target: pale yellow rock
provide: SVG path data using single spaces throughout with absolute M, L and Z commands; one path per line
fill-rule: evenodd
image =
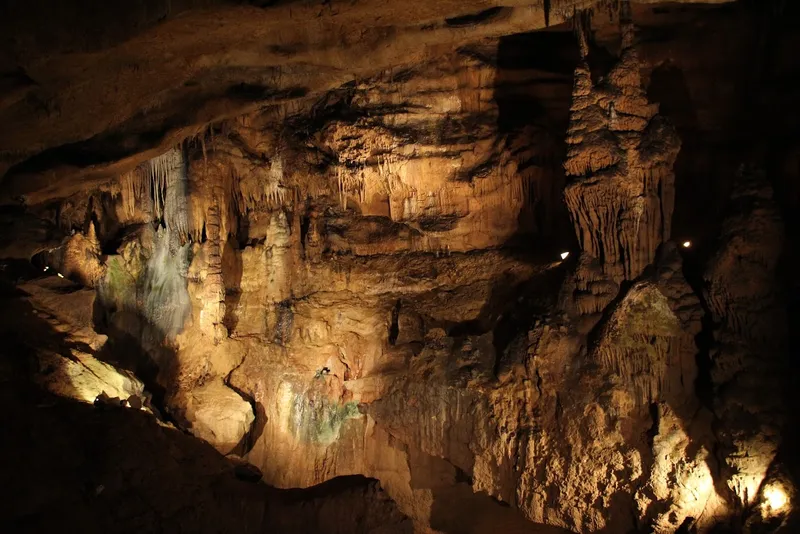
M 133 374 L 100 361 L 88 354 L 73 350 L 69 358 L 57 353 L 40 353 L 38 357 L 40 372 L 33 377 L 42 387 L 55 394 L 84 402 L 91 403 L 103 395 L 124 401 L 133 396 L 143 397 L 144 385 Z
M 234 451 L 249 431 L 254 420 L 254 416 L 251 405 L 238 394 L 220 381 L 214 381 L 191 391 L 186 398 L 184 417 L 188 422 L 190 431 L 196 436 L 207 441 L 224 454 Z

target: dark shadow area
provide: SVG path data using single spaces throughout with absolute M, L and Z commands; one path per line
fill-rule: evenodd
M 504 369 L 513 365 L 512 359 L 524 355 L 526 351 L 516 345 L 516 341 L 525 338 L 535 318 L 543 315 L 553 308 L 565 276 L 569 273 L 572 263 L 568 261 L 546 270 L 522 282 L 515 282 L 510 276 L 500 277 L 493 283 L 489 296 L 476 319 L 444 326 L 449 336 L 456 338 L 482 335 L 488 332 L 493 332 L 492 342 L 495 355 L 493 366 L 493 373 L 495 377 Z
M 503 14 L 509 12 L 509 8 L 498 6 L 496 6 L 477 13 L 456 17 L 449 18 L 445 19 L 446 25 L 452 27 L 462 27 L 483 24 L 498 18 Z
M 399 326 L 398 322 L 402 304 L 401 300 L 397 300 L 396 304 L 392 309 L 390 327 L 388 337 L 388 341 L 390 345 L 394 346 L 398 338 L 399 334 Z
M 572 73 L 579 60 L 577 41 L 569 25 L 564 24 L 546 31 L 506 36 L 499 40 L 496 60 L 497 70 L 494 88 L 494 97 L 498 107 L 497 129 L 504 138 L 523 184 L 523 205 L 518 218 L 518 230 L 504 246 L 511 248 L 552 248 L 560 251 L 574 249 L 575 237 L 562 196 L 565 180 L 562 165 L 566 152 L 566 139 L 572 90 Z
M 254 415 L 254 419 L 249 431 L 244 434 L 240 441 L 232 451 L 231 454 L 237 455 L 243 458 L 252 450 L 262 435 L 266 426 L 268 417 L 263 403 L 257 402 L 249 392 L 238 387 L 231 382 L 231 376 L 235 370 L 225 378 L 224 382 L 226 386 L 234 391 L 243 399 L 247 401 L 250 405 Z M 261 472 L 257 467 L 248 465 L 250 470 L 256 470 L 259 475 L 259 481 L 261 476 Z
M 95 356 L 100 360 L 131 372 L 143 382 L 147 391 L 152 394 L 152 403 L 160 412 L 162 416 L 167 416 L 166 399 L 168 392 L 159 380 L 159 375 L 169 384 L 175 383 L 178 369 L 174 364 L 176 357 L 175 349 L 162 341 L 166 339 L 166 334 L 160 329 L 152 324 L 140 312 L 133 310 L 114 310 L 105 308 L 100 299 L 96 298 L 94 304 L 94 327 L 97 332 L 108 336 L 108 340 Z M 151 340 L 147 348 L 143 346 L 143 340 Z M 110 315 L 116 315 L 115 320 L 110 320 Z
M 698 374 L 695 383 L 695 393 L 703 405 L 708 409 L 713 410 L 714 387 L 711 374 L 712 370 L 712 363 L 711 354 L 714 344 L 714 323 L 712 314 L 705 297 L 706 283 L 703 278 L 707 262 L 712 255 L 717 245 L 716 240 L 703 240 L 688 248 L 681 248 L 681 254 L 683 265 L 683 274 L 686 281 L 698 297 L 703 310 L 702 329 L 694 339 L 697 347 L 696 362 Z
M 273 87 L 260 84 L 248 83 L 242 83 L 231 86 L 226 92 L 226 95 L 234 99 L 245 101 L 274 100 L 294 99 L 304 97 L 308 93 L 308 89 L 304 87 L 297 87 L 285 89 L 277 89 Z
M 660 106 L 660 113 L 674 125 L 681 140 L 681 149 L 674 167 L 676 194 L 672 225 L 672 236 L 678 240 L 691 240 L 697 257 L 697 251 L 717 234 L 725 200 L 729 196 L 731 180 L 739 163 L 739 152 L 728 147 L 712 133 L 703 131 L 703 126 L 698 123 L 697 106 L 692 100 L 685 76 L 680 67 L 669 61 L 652 70 L 647 98 Z
M 223 323 L 227 329 L 230 335 L 234 335 L 239 321 L 239 315 L 240 311 L 238 308 L 242 294 L 241 283 L 243 272 L 242 255 L 242 251 L 234 247 L 236 243 L 234 239 L 231 238 L 226 240 L 224 248 L 222 252 L 222 275 L 225 288 L 225 315 L 223 319 Z
M 51 221 L 28 212 L 23 206 L 0 206 L 0 257 L 27 260 L 43 249 L 58 246 L 63 238 L 63 233 Z
M 408 454 L 411 473 L 411 487 L 415 489 L 430 489 L 433 496 L 430 524 L 433 529 L 454 534 L 486 534 L 490 533 L 527 534 L 569 534 L 567 530 L 556 527 L 534 523 L 525 519 L 521 513 L 507 503 L 495 499 L 484 493 L 473 493 L 470 481 L 462 471 L 443 459 L 431 456 L 419 451 L 409 450 Z

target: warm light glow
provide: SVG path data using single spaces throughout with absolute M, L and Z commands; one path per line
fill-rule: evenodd
M 60 278 L 64 278 L 63 274 L 59 273 L 57 273 L 58 277 Z
M 765 503 L 770 511 L 780 511 L 788 504 L 788 496 L 784 489 L 778 485 L 770 485 L 764 489 L 763 496 L 764 494 Z
M 568 257 L 570 253 L 567 251 L 566 251 L 560 254 L 561 259 L 564 260 Z
M 45 271 L 49 270 L 49 266 L 45 266 L 43 270 Z
M 682 246 L 685 248 L 690 248 L 692 244 L 691 241 L 687 241 L 689 240 L 682 242 Z

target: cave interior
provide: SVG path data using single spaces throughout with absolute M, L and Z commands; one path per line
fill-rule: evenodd
M 332 533 L 741 534 L 798 532 L 800 370 L 792 355 L 798 354 L 800 189 L 800 3 L 783 0 L 407 0 L 134 0 L 114 3 L 97 0 L 0 1 L 0 375 L 3 481 L 0 532 Z

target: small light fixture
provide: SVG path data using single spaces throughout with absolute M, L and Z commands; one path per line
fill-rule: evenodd
M 765 502 L 769 510 L 774 511 L 780 511 L 788 504 L 788 496 L 785 490 L 779 485 L 770 485 L 765 488 L 763 492 Z
M 59 273 L 57 273 L 58 277 L 60 278 L 64 278 L 63 274 Z
M 682 246 L 685 248 L 690 248 L 692 245 L 691 241 L 687 240 L 682 243 Z
M 44 272 L 45 270 L 45 272 L 49 270 L 49 266 L 45 266 L 43 270 Z
M 564 260 L 568 257 L 570 253 L 567 251 L 566 251 L 560 254 L 561 259 Z

